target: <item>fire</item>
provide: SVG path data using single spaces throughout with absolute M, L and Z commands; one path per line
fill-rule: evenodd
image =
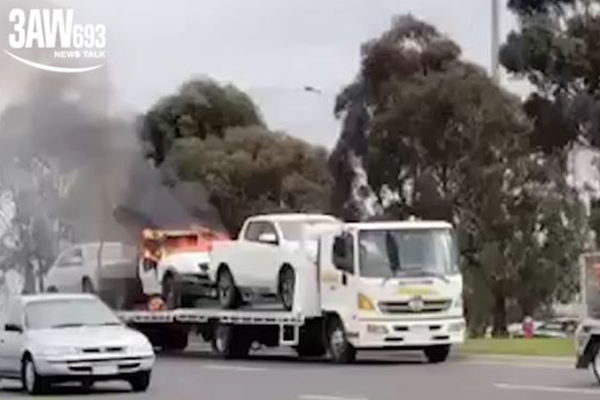
M 163 256 L 174 253 L 196 251 L 206 252 L 211 251 L 215 241 L 221 241 L 230 240 L 229 236 L 220 232 L 215 231 L 200 227 L 195 229 L 174 231 L 176 230 L 157 230 L 145 229 L 142 234 L 143 240 L 143 250 L 144 258 L 152 260 L 156 262 Z

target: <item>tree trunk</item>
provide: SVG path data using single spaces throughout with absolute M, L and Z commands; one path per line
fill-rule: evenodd
M 508 337 L 507 324 L 506 297 L 503 292 L 502 288 L 494 290 L 493 322 L 493 337 Z

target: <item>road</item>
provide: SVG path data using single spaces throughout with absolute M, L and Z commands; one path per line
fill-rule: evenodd
M 150 390 L 145 394 L 131 394 L 127 385 L 118 382 L 97 384 L 91 393 L 84 393 L 76 386 L 58 388 L 49 397 L 54 399 L 58 397 L 95 399 L 194 400 L 341 400 L 453 399 L 518 400 L 543 398 L 547 400 L 580 399 L 599 398 L 600 391 L 589 372 L 573 370 L 570 364 L 477 359 L 461 360 L 456 358 L 446 364 L 430 365 L 424 363 L 419 354 L 376 353 L 362 354 L 356 365 L 333 365 L 321 360 L 298 360 L 289 353 L 260 353 L 245 361 L 227 361 L 214 358 L 202 346 L 179 355 L 163 355 L 158 358 Z M 2 381 L 0 398 L 26 398 L 18 383 Z

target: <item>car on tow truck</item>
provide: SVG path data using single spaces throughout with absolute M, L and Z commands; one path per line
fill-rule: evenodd
M 210 254 L 212 267 L 209 271 L 209 278 L 216 283 L 218 298 L 221 306 L 226 309 L 236 309 L 244 302 L 251 302 L 259 298 L 277 298 L 286 311 L 292 310 L 295 289 L 299 274 L 304 273 L 299 269 L 313 269 L 316 261 L 316 241 L 302 245 L 305 230 L 311 226 L 322 224 L 340 224 L 339 220 L 333 216 L 318 214 L 274 214 L 254 216 L 247 219 L 240 230 L 237 240 L 215 246 Z
M 45 393 L 53 383 L 76 381 L 89 388 L 95 381 L 122 380 L 128 381 L 135 392 L 146 391 L 150 383 L 151 373 L 155 359 L 153 348 L 148 339 L 142 334 L 125 326 L 113 311 L 94 295 L 90 294 L 53 294 L 27 295 L 9 297 L 0 309 L 0 377 L 20 380 L 25 390 L 31 394 Z

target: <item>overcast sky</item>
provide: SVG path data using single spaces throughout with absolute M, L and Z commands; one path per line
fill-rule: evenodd
M 144 111 L 161 96 L 171 93 L 185 80 L 195 75 L 208 75 L 217 79 L 234 83 L 251 94 L 259 104 L 270 126 L 329 147 L 334 143 L 339 133 L 339 126 L 332 114 L 334 98 L 341 88 L 352 80 L 358 69 L 360 44 L 388 29 L 393 15 L 409 12 L 435 25 L 463 46 L 465 58 L 489 67 L 490 52 L 491 0 L 100 0 L 54 0 L 59 4 L 76 8 L 76 17 L 107 25 L 109 40 L 108 64 L 118 106 L 133 111 Z M 514 18 L 503 8 L 502 19 L 503 35 L 515 26 Z M 322 96 L 302 91 L 306 84 L 323 90 Z

